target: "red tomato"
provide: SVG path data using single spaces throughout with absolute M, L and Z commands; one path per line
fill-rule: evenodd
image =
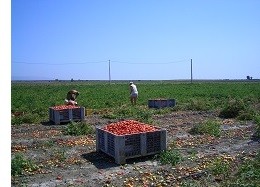
M 143 123 L 133 120 L 127 120 L 125 121 L 121 121 L 114 123 L 112 123 L 103 127 L 103 130 L 105 130 L 111 133 L 118 135 L 123 135 L 139 133 L 150 132 L 156 131 L 157 129 L 153 126 Z
M 79 106 L 71 105 L 60 105 L 56 106 L 50 107 L 55 110 L 61 110 L 68 109 L 81 108 Z

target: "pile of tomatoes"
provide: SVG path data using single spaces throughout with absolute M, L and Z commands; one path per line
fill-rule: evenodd
M 71 109 L 79 108 L 79 106 L 71 105 L 57 105 L 59 106 L 55 106 L 51 107 L 52 109 L 57 110 Z
M 143 123 L 133 120 L 124 120 L 126 121 L 121 121 L 109 124 L 102 128 L 102 129 L 107 131 L 116 135 L 124 135 L 140 133 L 149 132 L 153 132 L 157 130 L 158 129 L 153 126 Z

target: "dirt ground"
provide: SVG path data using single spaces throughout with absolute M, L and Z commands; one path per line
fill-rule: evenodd
M 154 155 L 138 158 L 128 159 L 126 164 L 120 166 L 114 162 L 114 159 L 101 152 L 96 152 L 95 138 L 95 134 L 86 136 L 66 136 L 62 134 L 62 130 L 66 127 L 66 124 L 58 125 L 51 125 L 47 122 L 42 124 L 34 125 L 31 124 L 18 126 L 12 126 L 11 139 L 12 137 L 12 157 L 17 153 L 21 153 L 38 165 L 39 169 L 35 171 L 28 171 L 21 177 L 12 178 L 12 186 L 48 187 L 61 186 L 87 186 L 91 187 L 112 186 L 178 186 L 185 181 L 191 180 L 202 180 L 201 185 L 205 179 L 205 186 L 211 185 L 218 186 L 222 179 L 217 177 L 207 178 L 207 167 L 210 162 L 216 158 L 220 158 L 224 161 L 237 165 L 245 159 L 254 156 L 260 148 L 259 140 L 253 140 L 252 136 L 255 131 L 255 124 L 251 121 L 238 121 L 234 119 L 223 119 L 219 118 L 216 112 L 177 111 L 169 114 L 153 116 L 153 124 L 167 130 L 167 148 L 174 147 L 179 150 L 184 159 L 182 162 L 175 166 L 168 165 L 162 165 Z M 221 137 L 215 137 L 207 135 L 192 135 L 188 132 L 194 125 L 210 119 L 216 120 L 221 123 Z M 86 122 L 94 127 L 101 127 L 115 121 L 115 120 L 104 119 L 97 115 L 86 116 Z

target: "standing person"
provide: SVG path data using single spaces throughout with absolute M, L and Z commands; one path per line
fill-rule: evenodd
M 130 96 L 130 100 L 132 105 L 136 105 L 136 103 L 138 95 L 138 91 L 136 85 L 132 82 L 129 83 Z
M 67 94 L 65 101 L 65 104 L 70 105 L 77 105 L 76 98 L 78 97 L 79 93 L 77 90 L 70 90 Z

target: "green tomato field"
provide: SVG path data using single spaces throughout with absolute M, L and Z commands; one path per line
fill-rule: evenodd
M 118 115 L 118 110 L 125 109 L 131 106 L 129 99 L 129 93 L 128 82 L 108 83 L 102 83 L 74 82 L 70 83 L 48 82 L 46 83 L 13 83 L 11 89 L 11 106 L 12 112 L 23 112 L 25 113 L 24 117 L 31 123 L 38 123 L 42 120 L 48 119 L 48 108 L 52 106 L 60 105 L 64 104 L 64 100 L 68 91 L 72 89 L 77 89 L 80 93 L 77 99 L 78 105 L 97 112 L 105 109 L 110 111 L 114 116 Z M 231 102 L 235 102 L 250 111 L 256 111 L 260 98 L 260 82 L 207 82 L 187 83 L 163 82 L 157 81 L 149 82 L 141 81 L 136 83 L 138 88 L 139 94 L 137 107 L 144 112 L 147 108 L 149 99 L 157 99 L 163 98 L 176 100 L 176 108 L 173 110 L 221 110 Z M 16 124 L 17 123 L 23 122 L 23 119 L 18 120 L 12 119 L 12 123 Z
M 135 81 L 139 94 L 136 106 L 131 106 L 128 81 L 72 81 L 21 82 L 17 81 L 11 83 L 11 155 L 12 159 L 11 168 L 12 186 L 46 186 L 50 187 L 65 186 L 116 187 L 139 187 L 151 186 L 162 187 L 171 186 L 175 187 L 200 186 L 260 186 L 260 81 L 196 81 L 192 83 L 183 81 Z M 166 149 L 157 154 L 127 160 L 126 164 L 116 164 L 114 158 L 97 150 L 96 127 L 101 128 L 109 124 L 127 120 L 134 120 L 166 130 L 167 136 Z M 63 105 L 68 91 L 76 88 L 80 93 L 77 99 L 78 106 L 85 108 L 84 120 L 59 124 L 55 124 L 49 120 L 49 107 Z M 148 107 L 148 100 L 173 99 L 177 102 L 175 106 L 156 109 Z

